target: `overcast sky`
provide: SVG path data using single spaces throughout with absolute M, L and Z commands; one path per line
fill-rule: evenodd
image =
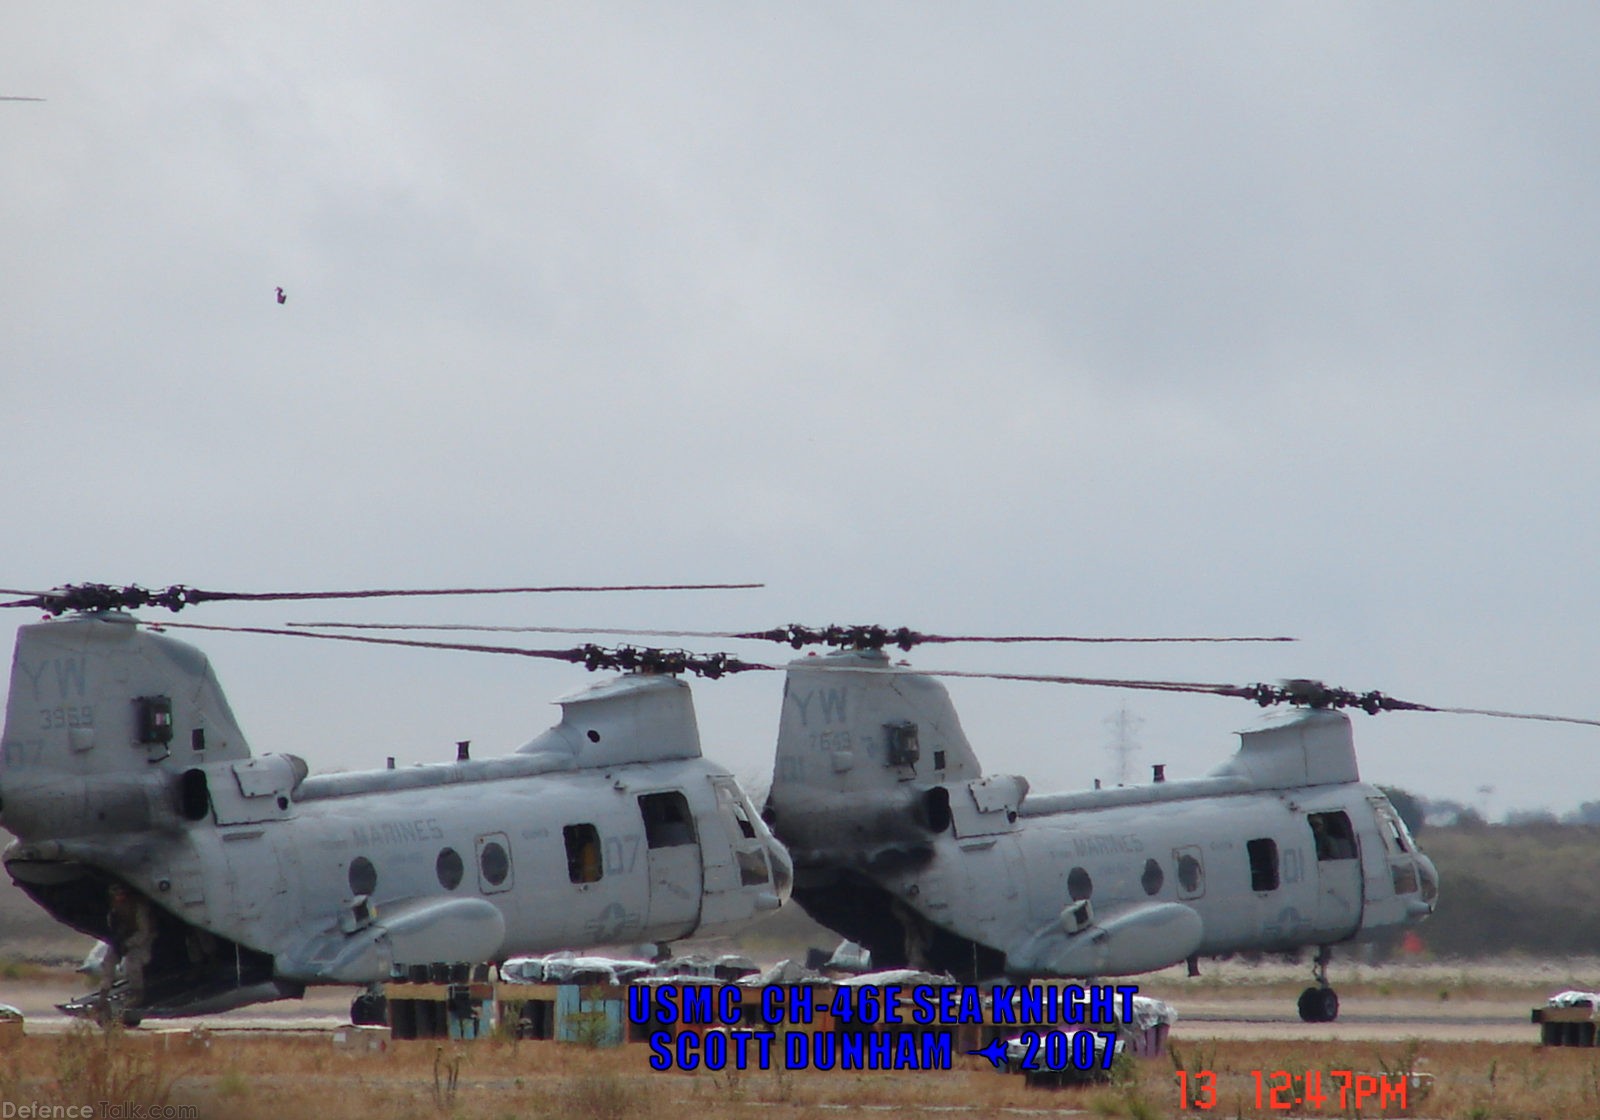
M 1600 10 L 1589 4 L 803 4 L 17 4 L 0 11 L 0 95 L 47 99 L 0 103 L 0 384 L 8 418 L 0 438 L 0 585 L 25 588 L 88 580 L 249 590 L 759 579 L 763 591 L 308 609 L 218 605 L 184 620 L 256 625 L 316 617 L 692 628 L 870 621 L 950 633 L 1290 634 L 1298 646 L 918 651 L 918 665 L 1244 682 L 1304 675 L 1429 703 L 1600 717 L 1596 428 L 1600 428 Z M 580 670 L 493 658 L 206 634 L 208 650 L 256 752 L 293 750 L 321 769 L 448 758 L 463 737 L 480 757 L 512 749 L 555 720 L 548 701 L 588 683 Z M 1222 761 L 1257 713 L 1239 701 L 960 681 L 950 689 L 987 767 L 1029 775 L 1036 790 L 1082 787 L 1113 772 L 1106 719 L 1124 705 L 1142 721 L 1136 763 L 1191 777 Z M 1599 799 L 1600 730 L 1437 715 L 1357 716 L 1357 742 L 1368 779 L 1503 810 Z M 765 784 L 782 682 L 760 675 L 695 686 L 707 753 Z

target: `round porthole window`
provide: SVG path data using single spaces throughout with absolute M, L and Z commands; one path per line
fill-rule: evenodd
M 509 857 L 504 847 L 496 840 L 484 844 L 479 857 L 480 863 L 480 870 L 485 881 L 492 886 L 498 886 L 504 883 L 509 873 Z
M 1164 885 L 1164 874 L 1160 865 L 1156 859 L 1147 859 L 1141 879 L 1141 884 L 1146 894 L 1154 897 Z
M 370 895 L 374 893 L 377 885 L 377 872 L 372 862 L 365 857 L 357 857 L 350 863 L 348 871 L 348 882 L 352 895 Z
M 441 886 L 448 890 L 454 890 L 461 884 L 464 874 L 464 864 L 460 855 L 452 848 L 441 849 L 436 861 L 436 875 Z
M 1183 890 L 1187 892 L 1194 892 L 1199 889 L 1201 877 L 1201 866 L 1198 860 L 1190 855 L 1184 854 L 1179 857 L 1178 864 L 1178 877 Z
M 1091 898 L 1093 889 L 1092 877 L 1083 867 L 1075 867 L 1070 872 L 1068 878 L 1068 886 L 1070 897 L 1075 901 L 1083 901 Z

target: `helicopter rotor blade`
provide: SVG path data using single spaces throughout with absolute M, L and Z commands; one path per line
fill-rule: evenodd
M 1376 691 L 1358 693 L 1308 680 L 1293 680 L 1275 684 L 1235 685 L 1208 683 L 1099 678 L 1061 675 L 889 667 L 877 668 L 852 665 L 819 665 L 808 667 L 827 671 L 913 675 L 967 679 L 986 679 L 1223 696 L 1250 700 L 1263 708 L 1283 704 L 1320 709 L 1358 708 L 1371 714 L 1388 711 L 1414 711 L 1551 722 L 1600 727 L 1600 719 L 1482 709 L 1436 706 L 1395 698 Z
M 591 671 L 607 670 L 675 675 L 686 672 L 711 679 L 745 671 L 777 671 L 778 666 L 747 662 L 728 654 L 697 654 L 686 651 L 626 646 L 611 648 L 590 644 L 568 649 L 557 650 L 392 638 L 345 634 L 325 634 L 303 629 L 221 626 L 192 623 L 162 622 L 151 626 L 156 630 L 176 629 L 284 636 L 391 646 L 511 655 L 579 664 Z
M 821 660 L 809 668 L 827 671 L 1013 681 L 1208 695 L 1247 699 L 1263 707 L 1287 704 L 1318 709 L 1358 708 L 1371 714 L 1387 711 L 1415 711 L 1561 723 L 1600 727 L 1600 719 L 1470 708 L 1437 706 L 1391 697 L 1375 690 L 1361 693 L 1298 678 L 1275 684 L 1242 685 L 959 670 L 922 669 L 903 666 L 830 665 Z M 725 653 L 702 655 L 684 651 L 625 646 L 612 649 L 591 644 L 564 650 L 554 650 L 342 634 L 321 633 L 307 629 L 217 626 L 191 623 L 163 622 L 152 627 L 299 637 L 370 644 L 500 654 L 565 661 L 597 669 L 675 674 L 689 672 L 711 679 L 746 671 L 781 671 L 788 667 L 746 661 Z
M 906 628 L 888 628 L 877 626 L 831 626 L 816 628 L 796 624 L 760 631 L 713 631 L 490 625 L 310 622 L 288 624 L 305 628 L 364 630 L 414 630 L 522 633 L 581 634 L 590 633 L 665 638 L 733 640 L 760 640 L 786 644 L 798 649 L 808 645 L 826 645 L 841 648 L 880 649 L 889 644 L 907 651 L 919 644 L 981 643 L 1000 644 L 1041 643 L 1118 644 L 1127 643 L 1233 643 L 1292 642 L 1298 639 L 1280 636 L 1270 637 L 1103 637 L 1060 635 L 1021 635 L 991 636 L 926 634 Z
M 1452 707 L 1433 707 L 1417 705 L 1415 710 L 1453 714 L 1471 715 L 1495 718 L 1540 721 L 1600 726 L 1600 720 L 1531 713 L 1518 713 L 1495 710 Z
M 157 590 L 131 585 L 120 587 L 102 584 L 74 584 L 43 592 L 0 589 L 0 594 L 21 595 L 25 598 L 0 603 L 0 608 L 21 607 L 41 609 L 55 616 L 70 611 L 133 609 L 149 606 L 163 607 L 176 613 L 185 606 L 206 602 L 233 601 L 283 601 L 551 593 L 752 589 L 765 586 L 759 583 L 710 583 L 704 584 L 569 585 L 493 588 L 415 589 L 369 589 L 345 591 L 257 592 L 212 591 L 179 585 Z

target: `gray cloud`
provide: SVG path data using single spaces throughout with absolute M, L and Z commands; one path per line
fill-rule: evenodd
M 1135 9 L 838 6 L 223 8 L 175 3 L 138 10 L 16 8 L 0 22 L 5 91 L 49 100 L 0 105 L 5 266 L 0 276 L 7 582 L 22 587 L 89 578 L 257 587 L 764 578 L 759 596 L 471 607 L 472 619 L 710 627 L 867 618 L 951 631 L 1294 632 L 1297 649 L 968 654 L 966 664 L 1238 680 L 1309 674 L 1431 702 L 1591 714 L 1596 395 L 1596 17 L 1588 6 L 1157 6 Z M 206 637 L 259 749 L 299 749 L 319 765 L 366 765 L 468 735 L 507 748 L 536 731 L 571 671 L 358 650 L 306 650 Z M 1570 804 L 1593 795 L 1557 777 L 1594 748 L 1586 732 L 1417 717 L 1360 723 L 1368 775 L 1462 800 L 1495 783 L 1501 804 Z M 1103 719 L 1123 698 L 961 683 L 956 698 L 985 757 L 1047 785 L 1083 785 L 1106 768 Z M 1148 750 L 1190 774 L 1211 765 L 1251 714 L 1211 700 L 1138 700 Z M 775 682 L 700 688 L 711 750 L 760 774 L 776 722 Z

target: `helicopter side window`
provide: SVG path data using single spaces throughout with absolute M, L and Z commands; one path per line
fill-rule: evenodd
M 599 881 L 602 876 L 601 845 L 597 830 L 593 824 L 565 825 L 563 832 L 570 881 L 576 884 L 585 884 Z
M 376 891 L 377 879 L 377 872 L 373 863 L 364 856 L 358 856 L 349 864 L 347 874 L 348 883 L 352 894 L 356 896 L 371 895 Z
M 1070 872 L 1068 878 L 1068 890 L 1070 898 L 1074 901 L 1082 901 L 1090 899 L 1093 893 L 1093 884 L 1092 879 L 1088 871 L 1081 867 L 1073 867 Z
M 1204 870 L 1199 848 L 1192 845 L 1174 850 L 1178 883 L 1178 896 L 1182 901 L 1201 897 L 1205 894 Z
M 436 860 L 436 876 L 441 886 L 448 890 L 454 890 L 461 885 L 464 875 L 464 863 L 460 854 L 452 848 L 447 847 L 441 850 Z
M 1249 860 L 1251 875 L 1251 890 L 1258 892 L 1275 891 L 1279 886 L 1279 865 L 1277 845 L 1274 840 L 1267 838 L 1249 840 L 1246 846 Z
M 685 795 L 677 791 L 641 795 L 638 800 L 645 829 L 648 848 L 654 849 L 695 844 L 696 840 L 690 810 Z
M 1317 859 L 1321 861 L 1352 859 L 1358 858 L 1358 851 L 1353 828 L 1347 814 L 1342 811 L 1308 814 L 1307 821 L 1313 835 Z
M 510 870 L 509 856 L 505 847 L 496 841 L 490 840 L 482 845 L 479 857 L 480 871 L 485 882 L 490 886 L 498 887 L 505 883 Z
M 740 875 L 742 886 L 758 885 L 769 882 L 770 878 L 765 856 L 760 850 L 740 850 L 735 853 Z

